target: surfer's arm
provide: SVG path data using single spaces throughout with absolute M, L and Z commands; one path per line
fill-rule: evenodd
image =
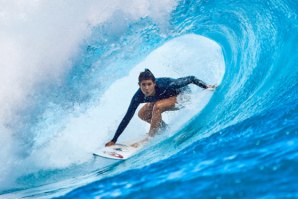
M 137 108 L 140 103 L 139 96 L 138 98 L 137 94 L 136 94 L 131 101 L 131 102 L 127 111 L 124 117 L 119 125 L 113 138 L 111 141 L 112 142 L 116 143 L 116 142 L 118 138 L 122 133 L 129 123 L 133 116 Z
M 188 76 L 186 77 L 179 78 L 175 80 L 171 83 L 171 87 L 172 86 L 176 88 L 181 88 L 186 86 L 192 83 L 202 88 L 206 89 L 212 86 L 206 84 L 206 83 L 201 80 L 198 79 L 194 76 Z

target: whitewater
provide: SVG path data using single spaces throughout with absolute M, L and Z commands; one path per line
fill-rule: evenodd
M 253 0 L 245 2 L 232 0 L 129 0 L 108 0 L 82 2 L 76 1 L 14 1 L 0 1 L 0 147 L 0 198 L 189 198 L 298 198 L 298 49 L 298 2 L 294 0 Z M 164 113 L 163 118 L 170 127 L 153 139 L 151 143 L 130 159 L 123 161 L 115 161 L 92 156 L 92 151 L 102 146 L 112 138 L 118 125 L 126 111 L 132 96 L 138 88 L 137 76 L 147 67 L 158 77 L 180 77 L 193 75 L 209 84 L 220 85 L 215 91 L 204 90 L 192 85 L 189 93 L 179 98 L 184 105 L 179 111 Z M 129 144 L 142 139 L 149 129 L 149 125 L 141 121 L 136 114 L 117 142 Z

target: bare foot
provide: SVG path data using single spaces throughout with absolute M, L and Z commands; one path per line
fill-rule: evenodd
M 129 146 L 137 148 L 146 144 L 151 138 L 152 137 L 146 137 L 146 138 L 142 140 L 131 145 Z
M 130 147 L 138 148 L 139 147 L 139 143 L 135 143 L 129 146 L 132 146 Z

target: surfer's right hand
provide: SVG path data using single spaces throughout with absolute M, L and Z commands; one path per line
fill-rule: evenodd
M 109 141 L 109 142 L 105 144 L 105 148 L 106 147 L 110 146 L 115 145 L 115 142 L 111 141 Z
M 212 90 L 214 90 L 219 86 L 216 84 L 214 85 L 207 85 L 207 88 L 206 89 L 214 91 Z

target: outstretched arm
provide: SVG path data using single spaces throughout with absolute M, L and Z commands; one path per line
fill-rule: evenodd
M 187 86 L 187 85 L 192 83 L 200 87 L 205 89 L 210 88 L 214 88 L 217 86 L 215 85 L 208 85 L 204 82 L 203 81 L 198 79 L 194 76 L 186 76 L 188 77 L 184 77 L 176 79 L 172 84 L 171 82 L 171 86 L 173 86 L 177 88 L 181 88 Z
M 129 123 L 133 116 L 139 104 L 140 104 L 139 99 L 136 92 L 136 94 L 131 101 L 131 102 L 127 111 L 124 117 L 119 125 L 113 138 L 110 142 L 106 143 L 105 147 L 106 146 L 109 146 L 114 145 L 117 141 L 118 138 L 122 133 Z

